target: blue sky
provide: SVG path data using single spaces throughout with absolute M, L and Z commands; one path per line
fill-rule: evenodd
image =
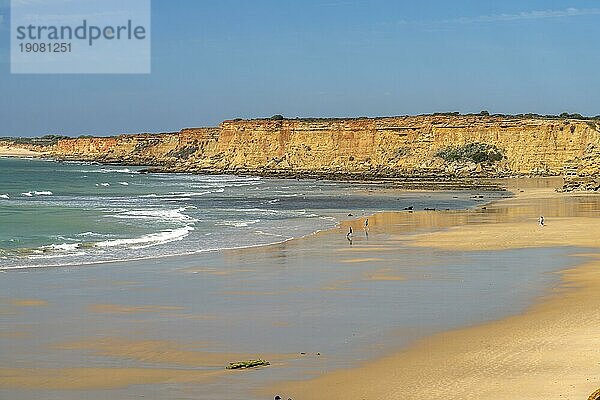
M 0 0 L 0 135 L 30 136 L 54 133 L 73 135 L 86 134 L 105 135 L 126 132 L 176 131 L 183 127 L 215 125 L 225 119 L 267 117 L 277 113 L 290 117 L 331 117 L 401 115 L 443 111 L 558 114 L 564 111 L 600 115 L 600 53 L 597 39 L 600 35 L 600 1 L 487 1 L 455 0 L 451 1 L 319 0 L 199 0 L 152 0 L 152 73 L 148 75 L 10 75 L 9 59 L 8 0 Z

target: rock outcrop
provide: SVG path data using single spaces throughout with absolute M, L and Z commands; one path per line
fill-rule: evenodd
M 176 171 L 296 176 L 353 176 L 369 178 L 378 177 L 552 175 L 565 174 L 571 189 L 583 187 L 578 182 L 597 182 L 600 153 L 600 126 L 596 120 L 468 115 L 429 115 L 385 118 L 332 119 L 236 120 L 223 121 L 218 128 L 185 129 L 175 133 L 126 135 L 106 137 L 63 139 L 50 149 L 51 156 L 60 159 L 81 160 L 153 166 L 166 171 Z M 446 160 L 438 155 L 449 148 L 474 144 L 494 145 L 501 153 L 501 160 Z

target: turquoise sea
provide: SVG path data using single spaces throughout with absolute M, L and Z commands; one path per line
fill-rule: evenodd
M 348 214 L 357 217 L 384 210 L 400 210 L 412 206 L 416 210 L 425 208 L 452 209 L 467 208 L 503 194 L 490 192 L 481 200 L 469 192 L 436 194 L 415 192 L 404 193 L 400 196 L 392 190 L 384 190 L 378 185 L 305 180 L 264 179 L 257 177 L 193 175 L 187 174 L 141 174 L 140 168 L 54 161 L 0 158 L 0 269 L 76 265 L 110 261 L 158 257 L 260 245 L 284 241 L 335 226 L 342 219 L 349 219 Z

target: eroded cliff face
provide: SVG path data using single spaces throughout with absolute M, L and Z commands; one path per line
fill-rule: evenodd
M 200 168 L 214 166 L 220 169 L 230 169 L 243 168 L 253 170 L 262 168 L 306 171 L 332 170 L 347 172 L 379 171 L 383 174 L 452 171 L 452 167 L 435 155 L 442 149 L 472 143 L 485 143 L 497 146 L 507 158 L 493 168 L 500 172 L 521 174 L 540 173 L 557 175 L 561 173 L 566 163 L 582 155 L 587 144 L 598 141 L 599 133 L 586 122 L 555 120 L 513 119 L 472 116 L 427 116 L 423 117 L 409 117 L 309 122 L 293 120 L 273 121 L 227 121 L 221 124 L 221 132 L 212 154 L 199 163 Z
M 56 158 L 66 160 L 92 161 L 138 165 L 159 166 L 174 168 L 183 163 L 194 154 L 203 153 L 205 144 L 215 141 L 218 137 L 219 128 L 196 128 L 192 129 L 185 129 L 176 133 L 122 135 L 114 137 L 86 137 L 60 140 L 50 151 L 51 155 Z
M 228 172 L 266 174 L 361 174 L 366 176 L 473 175 L 506 175 L 525 174 L 560 175 L 565 171 L 578 177 L 598 175 L 597 162 L 600 155 L 600 127 L 596 122 L 585 120 L 517 118 L 477 116 L 438 116 L 433 116 L 324 120 L 247 120 L 225 121 L 217 128 L 185 129 L 177 133 L 127 135 L 105 138 L 82 138 L 61 140 L 51 151 L 53 156 L 62 159 L 116 162 L 162 167 L 172 171 L 209 172 Z M 502 151 L 504 159 L 495 163 L 449 162 L 437 156 L 440 150 L 471 143 L 483 143 L 495 146 Z

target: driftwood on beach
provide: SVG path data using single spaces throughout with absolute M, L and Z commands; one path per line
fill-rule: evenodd
M 225 368 L 230 370 L 239 369 L 245 369 L 271 365 L 268 361 L 262 360 L 258 359 L 260 360 L 251 360 L 239 362 L 235 362 L 229 363 L 229 365 Z

